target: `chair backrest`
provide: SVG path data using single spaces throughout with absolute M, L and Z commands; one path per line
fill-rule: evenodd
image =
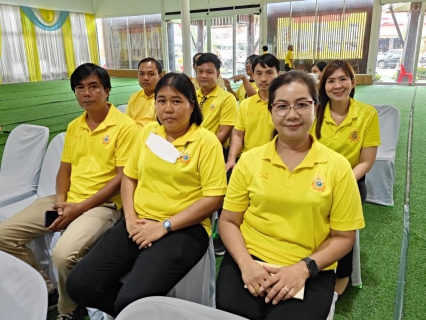
M 31 266 L 19 259 L 0 250 L 0 303 L 1 307 L 0 316 L 1 319 L 16 319 L 39 320 L 45 320 L 47 316 L 48 293 L 46 283 L 40 274 Z
M 64 144 L 65 133 L 60 133 L 52 139 L 47 149 L 43 162 L 40 174 L 40 178 L 37 191 L 37 196 L 42 197 L 50 195 L 54 195 L 56 192 L 56 176 L 60 165 L 60 161 Z
M 395 153 L 398 141 L 399 132 L 400 124 L 400 115 L 399 111 L 396 107 L 389 105 L 373 105 L 377 110 L 379 115 L 380 129 L 381 145 L 379 146 L 377 156 L 390 154 Z
M 127 112 L 126 111 L 127 105 L 125 104 L 126 105 L 121 105 L 116 108 L 123 113 Z
M 49 134 L 49 130 L 47 127 L 32 125 L 25 125 L 20 125 L 13 129 L 6 142 L 0 170 L 0 178 L 5 177 L 13 177 L 14 180 L 29 180 L 33 185 L 37 185 L 38 179 L 38 175 L 40 171 L 48 140 Z
M 229 313 L 220 310 L 195 303 L 183 300 L 167 297 L 148 297 L 136 301 L 131 304 L 121 311 L 115 320 L 128 320 L 139 319 L 143 314 L 143 318 L 150 319 L 162 319 L 185 320 L 189 319 L 194 320 L 206 320 L 210 319 L 215 320 L 244 320 L 245 318 Z

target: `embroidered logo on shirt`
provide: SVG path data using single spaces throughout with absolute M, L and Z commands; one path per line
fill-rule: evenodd
M 108 134 L 106 134 L 102 139 L 102 144 L 107 145 L 110 143 L 110 138 Z
M 312 181 L 311 185 L 312 189 L 316 190 L 317 191 L 321 191 L 321 192 L 325 191 L 326 187 L 324 179 L 317 175 Z
M 359 135 L 359 134 L 355 128 L 350 134 L 349 138 L 351 142 L 358 142 L 360 138 Z
M 268 179 L 269 177 L 269 173 L 263 173 L 259 172 L 259 179 Z
M 183 152 L 180 158 L 180 162 L 184 164 L 188 164 L 190 162 L 191 158 L 190 154 L 188 152 L 184 152 L 184 154 Z
M 213 104 L 210 106 L 210 110 L 213 110 L 215 107 L 215 105 Z

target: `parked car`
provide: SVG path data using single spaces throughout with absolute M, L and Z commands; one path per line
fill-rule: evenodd
M 377 64 L 380 69 L 391 68 L 396 68 L 402 56 L 402 49 L 394 49 L 386 52 L 382 55 L 377 57 L 379 58 L 378 59 Z

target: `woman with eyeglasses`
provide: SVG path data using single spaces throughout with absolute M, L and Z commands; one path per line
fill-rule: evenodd
M 361 205 L 355 179 L 349 164 L 345 158 L 316 141 L 309 133 L 318 103 L 318 96 L 313 79 L 303 71 L 291 71 L 274 79 L 269 88 L 269 101 L 268 106 L 277 135 L 270 143 L 244 153 L 235 167 L 228 187 L 219 224 L 222 238 L 228 250 L 221 264 L 217 282 L 217 308 L 251 319 L 326 319 L 331 307 L 334 292 L 336 262 L 352 248 L 355 237 L 355 230 L 364 227 L 364 222 Z
M 160 79 L 155 89 L 155 105 L 158 122 L 147 125 L 140 133 L 139 143 L 135 146 L 132 154 L 124 169 L 121 191 L 125 219 L 109 230 L 82 261 L 74 268 L 67 281 L 67 290 L 72 300 L 84 307 L 94 307 L 114 316 L 135 300 L 149 296 L 164 296 L 194 267 L 207 251 L 211 230 L 210 217 L 212 213 L 221 207 L 227 184 L 221 144 L 214 134 L 200 126 L 202 119 L 202 114 L 197 101 L 195 90 L 189 78 L 185 74 L 169 73 Z M 119 280 L 128 273 L 123 285 Z
M 239 102 L 240 102 L 247 98 L 256 94 L 258 89 L 254 80 L 253 75 L 252 64 L 258 55 L 253 54 L 246 58 L 245 65 L 246 75 L 242 74 L 234 76 L 233 79 L 235 83 L 241 81 L 243 82 L 238 89 L 234 92 L 230 84 L 229 80 L 224 79 L 226 90 L 234 95 Z
M 367 195 L 365 176 L 374 164 L 378 146 L 381 144 L 378 113 L 374 107 L 353 99 L 355 92 L 355 76 L 353 68 L 346 60 L 334 60 L 327 65 L 323 71 L 319 87 L 320 104 L 316 113 L 316 120 L 310 131 L 319 142 L 344 156 L 349 162 L 357 182 L 362 204 L 364 203 Z M 336 292 L 341 296 L 349 284 L 350 276 L 352 272 L 352 260 L 353 254 L 352 250 L 346 256 L 339 261 L 336 273 L 337 277 L 336 286 Z

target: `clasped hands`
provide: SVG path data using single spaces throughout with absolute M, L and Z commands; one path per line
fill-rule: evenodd
M 81 208 L 81 203 L 63 202 L 58 201 L 53 205 L 52 209 L 57 211 L 59 216 L 48 228 L 49 230 L 54 231 L 61 231 L 65 229 L 68 225 L 83 213 L 83 211 Z
M 290 299 L 300 291 L 305 284 L 307 278 L 309 278 L 309 272 L 306 267 L 306 265 L 303 261 L 287 267 L 275 268 L 264 265 L 263 266 L 253 260 L 251 262 L 241 268 L 242 276 L 244 282 L 247 288 L 254 297 L 265 297 L 265 302 L 269 304 L 270 300 L 275 305 L 281 300 L 285 300 Z
M 153 242 L 157 241 L 165 235 L 167 231 L 161 222 L 145 219 L 137 219 L 135 218 L 130 221 L 126 219 L 126 227 L 130 237 L 137 244 L 138 244 L 140 249 L 145 248 L 151 247 Z

